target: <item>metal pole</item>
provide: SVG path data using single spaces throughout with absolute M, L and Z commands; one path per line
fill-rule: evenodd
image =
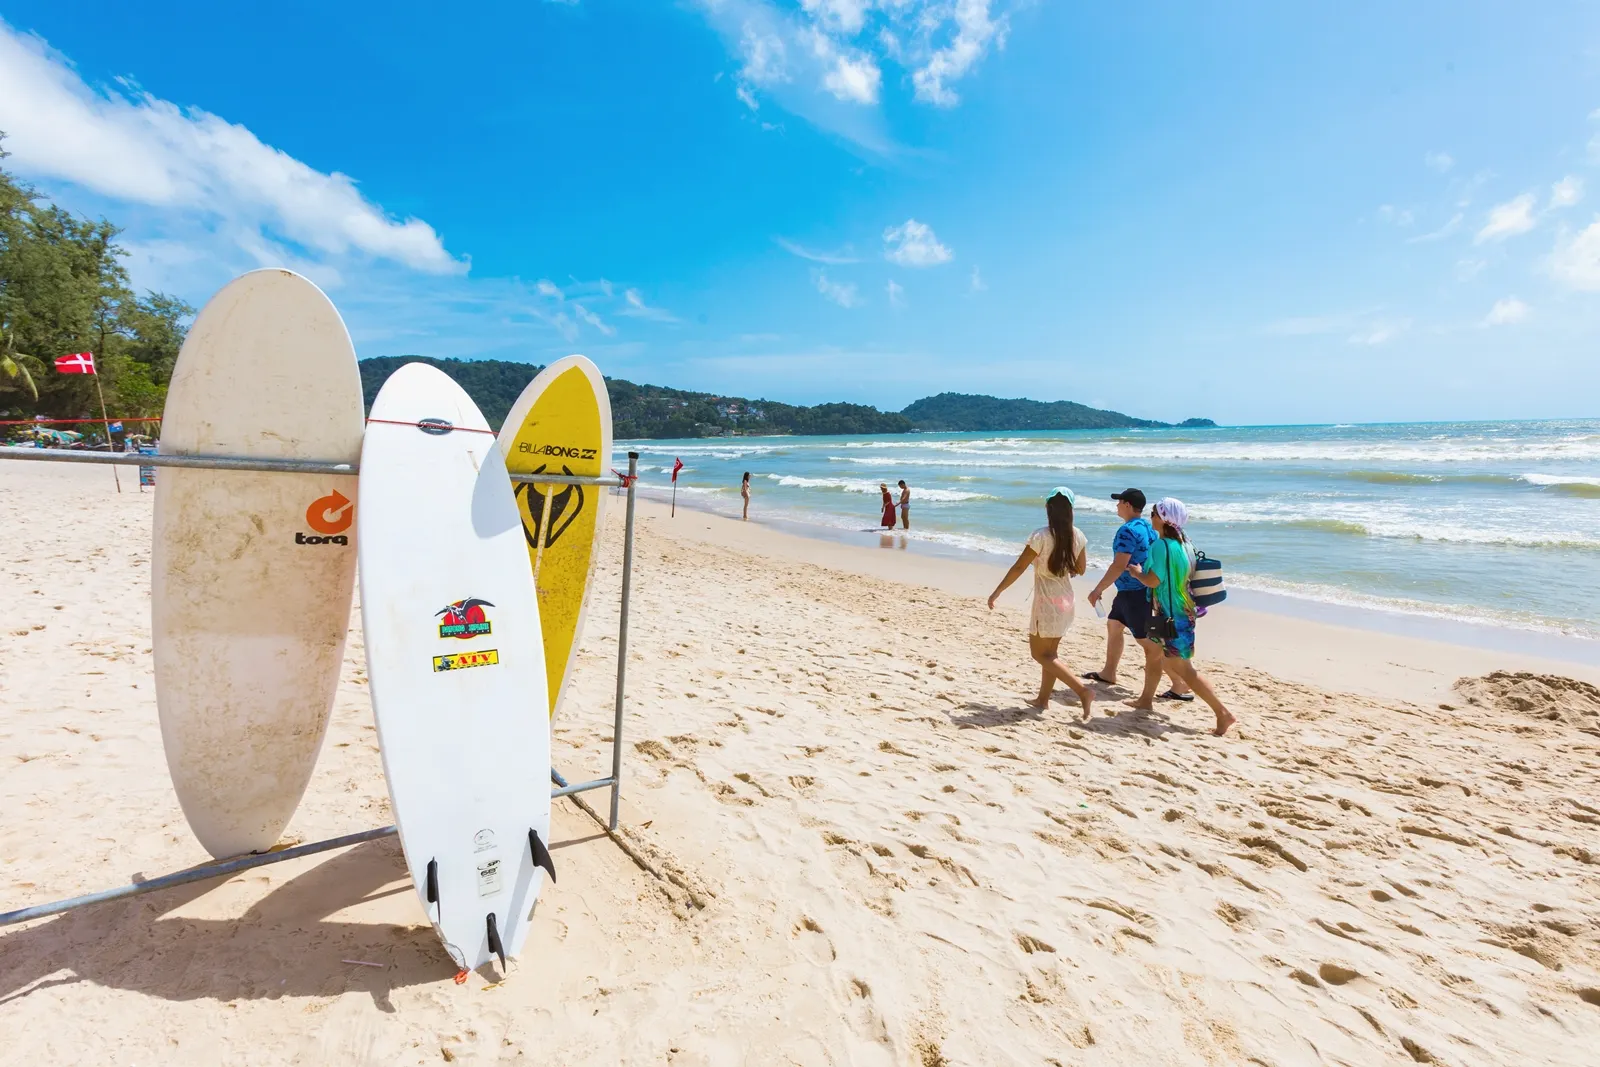
M 76 464 L 102 464 L 227 470 L 350 475 L 359 472 L 356 464 L 319 461 L 167 454 L 113 453 L 0 447 L 0 459 L 8 459 Z
M 111 434 L 108 416 L 97 367 L 90 371 L 95 379 L 96 388 L 102 410 L 103 423 L 106 432 L 108 452 L 116 446 Z M 113 465 L 114 479 L 118 493 L 121 494 L 120 478 Z
M 639 452 L 629 452 L 629 472 L 626 482 L 627 495 L 618 638 L 618 656 L 611 784 L 611 798 L 609 828 L 615 833 L 619 824 L 623 728 L 632 566 L 633 562 L 636 484 Z
M 354 475 L 359 473 L 359 464 L 326 461 L 169 454 L 109 453 L 0 446 L 0 459 L 94 465 L 139 466 L 313 474 Z M 624 479 L 541 474 L 537 475 L 510 474 L 510 481 L 518 482 L 621 487 Z
M 132 897 L 181 885 L 230 875 L 243 871 L 394 835 L 397 831 L 393 825 L 268 853 L 247 856 L 214 865 L 196 868 L 118 888 L 0 914 L 0 928 L 11 925 L 56 914 L 87 905 Z

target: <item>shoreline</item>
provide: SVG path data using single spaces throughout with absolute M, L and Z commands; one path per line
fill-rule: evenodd
M 1556 630 L 1522 626 L 1477 616 L 1452 616 L 1444 604 L 1431 611 L 1416 611 L 1383 603 L 1344 602 L 1249 586 L 1250 578 L 1228 574 L 1229 600 L 1218 611 L 1243 610 L 1351 630 L 1401 637 L 1558 664 L 1592 672 L 1581 676 L 1593 682 L 1600 678 L 1600 641 Z M 852 550 L 904 552 L 930 561 L 995 568 L 1002 574 L 1014 556 L 973 550 L 932 540 L 904 537 L 901 531 L 854 530 L 787 517 L 752 516 L 750 524 L 806 540 L 841 546 Z M 680 496 L 677 505 L 687 511 L 743 525 L 737 516 L 699 504 L 696 494 Z M 638 495 L 639 503 L 669 507 L 652 484 Z M 1106 563 L 1091 544 L 1089 574 L 1093 577 Z M 1081 606 L 1085 606 L 1090 582 L 1079 590 Z
M 1246 590 L 1230 590 L 1229 601 L 1211 611 L 1199 626 L 1199 661 L 1254 668 L 1300 684 L 1423 705 L 1445 701 L 1456 679 L 1502 670 L 1562 675 L 1600 686 L 1600 647 L 1584 658 L 1596 642 L 1417 616 L 1389 625 L 1355 625 L 1352 619 L 1340 618 L 1337 606 Z M 670 519 L 668 505 L 642 493 L 637 502 L 639 519 L 669 524 L 670 535 L 769 558 L 804 563 L 981 600 L 987 596 L 1011 560 L 963 557 L 954 550 L 918 551 L 919 542 L 890 535 L 859 534 L 784 520 L 742 520 L 678 501 L 684 514 Z M 1086 602 L 1097 569 L 1091 564 L 1089 576 L 1073 581 L 1078 603 L 1072 633 L 1103 641 L 1103 624 Z M 1032 584 L 1024 578 L 1003 597 L 1000 605 L 1025 614 Z M 1349 616 L 1376 616 L 1382 613 L 1348 609 Z M 1486 642 L 1471 641 L 1481 631 L 1489 631 Z M 1073 664 L 1081 670 L 1096 669 L 1100 664 Z M 1553 654 L 1540 654 L 1539 647 L 1548 644 Z M 1421 632 L 1432 625 L 1440 636 Z

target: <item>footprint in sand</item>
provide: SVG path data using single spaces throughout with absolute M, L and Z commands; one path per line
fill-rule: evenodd
M 818 964 L 830 963 L 837 959 L 837 953 L 831 940 L 825 934 L 822 927 L 809 916 L 803 916 L 793 929 L 792 936 L 798 940 L 802 952 L 811 963 Z

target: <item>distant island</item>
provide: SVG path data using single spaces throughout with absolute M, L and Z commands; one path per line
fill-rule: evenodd
M 952 393 L 923 398 L 899 412 L 885 412 L 870 406 L 844 403 L 801 406 L 632 383 L 622 378 L 606 379 L 613 412 L 614 433 L 617 439 L 685 438 L 736 435 L 852 435 L 950 431 L 989 432 L 1090 429 L 1160 428 L 1173 426 L 1066 401 L 1049 402 Z M 463 360 L 406 355 L 361 359 L 360 368 L 365 401 L 369 408 L 381 384 L 404 363 L 425 362 L 449 374 L 472 397 L 492 426 L 498 429 L 521 391 L 542 368 L 526 363 L 496 360 Z M 1215 426 L 1210 419 L 1192 418 L 1176 425 L 1199 428 Z

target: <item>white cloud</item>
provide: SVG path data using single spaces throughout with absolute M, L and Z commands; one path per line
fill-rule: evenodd
M 922 66 L 914 71 L 912 77 L 917 99 L 942 107 L 953 107 L 960 99 L 948 84 L 965 76 L 983 57 L 992 43 L 997 47 L 1003 47 L 1008 24 L 1004 16 L 997 20 L 991 17 L 991 0 L 956 0 L 952 13 L 956 31 L 946 44 L 929 54 Z
M 1457 260 L 1455 271 L 1456 279 L 1463 282 L 1470 280 L 1475 277 L 1487 267 L 1487 261 L 1481 258 L 1474 258 L 1470 257 Z
M 1386 343 L 1407 330 L 1411 324 L 1409 318 L 1399 320 L 1375 321 L 1362 327 L 1348 338 L 1350 344 L 1367 346 L 1378 346 Z
M 1439 173 L 1443 174 L 1452 168 L 1455 161 L 1447 152 L 1430 152 L 1425 154 L 1424 161 L 1425 165 Z
M 750 106 L 751 86 L 768 88 L 795 82 L 851 105 L 870 107 L 878 103 L 884 81 L 882 64 L 894 63 L 908 73 L 916 101 L 938 107 L 953 107 L 960 101 L 954 84 L 971 75 L 990 51 L 1003 48 L 1009 29 L 1009 17 L 998 10 L 1006 0 L 799 0 L 798 7 L 778 0 L 697 0 L 713 25 L 720 31 L 740 60 L 735 92 Z M 837 118 L 817 111 L 792 94 L 780 103 L 826 128 L 839 126 Z M 851 130 L 835 130 L 863 143 Z
M 536 290 L 540 295 L 558 300 L 564 299 L 562 290 L 553 283 L 547 279 L 539 279 L 536 284 Z
M 1464 212 L 1457 212 L 1442 226 L 1435 230 L 1409 238 L 1406 243 L 1410 244 L 1437 241 L 1451 235 L 1456 232 L 1465 218 Z
M 870 56 L 838 54 L 831 59 L 832 65 L 824 78 L 824 86 L 838 99 L 864 104 L 873 104 L 877 102 L 881 78 L 881 72 Z
M 903 287 L 890 278 L 887 283 L 886 290 L 889 304 L 893 308 L 899 309 L 905 307 L 904 292 Z
M 752 111 L 759 110 L 760 104 L 753 92 L 747 85 L 740 84 L 736 88 L 736 97 Z
M 1551 210 L 1576 205 L 1582 198 L 1584 190 L 1583 180 L 1579 177 L 1569 175 L 1554 183 L 1551 189 L 1549 204 Z
M 1537 222 L 1533 214 L 1535 199 L 1533 193 L 1524 193 L 1491 209 L 1484 225 L 1475 238 L 1475 244 L 1493 240 L 1501 240 L 1528 232 L 1534 228 Z
M 605 336 L 614 336 L 616 332 L 615 328 L 606 323 L 596 314 L 587 309 L 579 302 L 572 305 L 575 314 L 583 321 Z
M 620 313 L 631 318 L 644 319 L 662 322 L 677 322 L 678 318 L 666 309 L 648 306 L 638 288 L 629 288 L 624 292 L 625 306 Z
M 130 86 L 102 91 L 89 87 L 67 61 L 37 36 L 21 34 L 0 20 L 0 129 L 5 131 L 11 167 L 26 177 L 61 180 L 115 200 L 189 212 L 209 218 L 212 228 L 234 235 L 243 249 L 251 241 L 291 242 L 312 252 L 331 255 L 357 254 L 395 261 L 413 269 L 440 274 L 465 272 L 468 264 L 447 252 L 438 234 L 420 218 L 395 219 L 361 194 L 352 178 L 338 173 L 323 173 L 260 141 L 250 130 L 197 108 L 185 109 Z
M 953 257 L 952 251 L 938 241 L 931 227 L 914 219 L 908 219 L 904 224 L 886 229 L 884 233 L 884 254 L 886 259 L 903 266 L 921 268 L 936 266 L 950 261 Z
M 819 269 L 813 272 L 813 280 L 818 292 L 831 301 L 845 308 L 852 308 L 860 305 L 861 301 L 857 285 L 853 283 L 840 283 L 829 279 L 825 272 Z
M 853 255 L 848 248 L 835 252 L 820 251 L 806 247 L 782 237 L 775 237 L 774 241 L 785 250 L 800 258 L 830 265 L 845 265 L 859 262 L 859 258 Z
M 1484 326 L 1510 325 L 1525 320 L 1530 310 L 1526 303 L 1514 296 L 1510 296 L 1496 301 L 1483 321 Z
M 772 31 L 763 32 L 747 22 L 742 28 L 739 48 L 743 63 L 740 73 L 741 78 L 756 85 L 768 86 L 790 79 L 787 62 L 787 48 L 782 37 Z
M 1412 225 L 1414 218 L 1413 213 L 1408 209 L 1402 209 L 1389 204 L 1383 204 L 1378 210 L 1378 216 L 1381 221 L 1401 227 L 1406 227 Z
M 1551 258 L 1551 273 L 1558 280 L 1575 289 L 1600 293 L 1600 215 L 1595 221 L 1572 237 L 1562 235 Z
M 975 293 L 988 290 L 988 285 L 983 279 L 978 267 L 974 265 L 969 278 L 969 291 Z

